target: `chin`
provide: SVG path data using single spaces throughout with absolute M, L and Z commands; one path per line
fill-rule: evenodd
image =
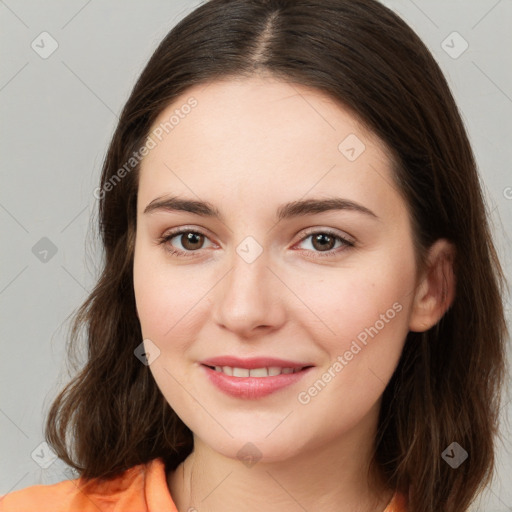
M 302 452 L 303 448 L 303 438 L 300 443 L 295 441 L 292 436 L 283 431 L 280 436 L 277 432 L 268 435 L 273 429 L 265 429 L 265 432 L 256 431 L 248 433 L 247 429 L 240 429 L 240 432 L 230 431 L 234 438 L 229 437 L 227 434 L 220 439 L 207 437 L 201 438 L 203 443 L 207 444 L 212 450 L 228 458 L 239 460 L 248 467 L 252 467 L 255 463 L 270 463 L 283 462 L 296 456 Z

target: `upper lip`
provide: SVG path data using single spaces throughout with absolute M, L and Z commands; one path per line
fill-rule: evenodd
M 255 369 L 257 368 L 274 367 L 300 369 L 309 366 L 314 366 L 309 363 L 305 363 L 268 357 L 256 357 L 243 359 L 233 356 L 219 356 L 217 357 L 211 358 L 201 361 L 201 364 L 208 366 L 227 366 L 235 368 Z

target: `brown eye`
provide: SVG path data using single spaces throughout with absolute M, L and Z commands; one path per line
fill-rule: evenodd
M 345 250 L 355 246 L 355 242 L 328 230 L 317 231 L 311 232 L 301 240 L 301 244 L 306 244 L 310 247 L 301 247 L 304 249 L 314 257 L 333 257 Z
M 186 229 L 180 229 L 172 232 L 159 238 L 158 243 L 164 246 L 165 250 L 175 256 L 185 256 L 199 255 L 205 247 L 205 241 L 209 241 L 209 246 L 213 246 L 212 245 L 207 236 L 197 231 Z
M 180 239 L 183 248 L 187 250 L 191 250 L 200 249 L 204 242 L 204 235 L 194 232 L 189 232 L 181 234 Z
M 335 237 L 330 235 L 326 233 L 319 233 L 312 236 L 312 244 L 314 248 L 320 251 L 326 251 L 333 249 L 335 244 Z

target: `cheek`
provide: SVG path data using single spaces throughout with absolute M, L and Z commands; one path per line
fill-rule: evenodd
M 334 269 L 330 274 L 319 279 L 304 280 L 297 293 L 316 315 L 308 312 L 301 320 L 303 327 L 325 354 L 324 369 L 331 369 L 331 375 L 325 378 L 335 381 L 332 389 L 338 388 L 341 395 L 347 388 L 365 404 L 365 399 L 373 400 L 382 392 L 398 363 L 408 331 L 409 317 L 413 296 L 412 291 L 415 280 L 415 264 L 412 250 L 403 246 L 399 249 L 391 247 L 352 267 Z
M 412 268 L 392 269 L 383 265 L 376 268 L 367 267 L 359 273 L 352 269 L 335 279 L 326 280 L 329 284 L 328 291 L 322 292 L 326 283 L 318 283 L 310 295 L 312 311 L 319 311 L 323 322 L 320 328 L 312 315 L 312 321 L 303 324 L 312 338 L 326 355 L 321 368 L 314 378 L 304 384 L 301 393 L 297 398 L 300 404 L 304 404 L 310 416 L 321 418 L 334 408 L 341 412 L 332 425 L 333 436 L 342 423 L 346 429 L 360 420 L 378 400 L 390 379 L 399 360 L 408 330 L 409 297 L 407 293 L 408 281 L 413 276 Z M 325 323 L 334 333 L 327 329 Z
M 136 303 L 143 336 L 153 340 L 163 348 L 165 340 L 172 336 L 174 346 L 183 348 L 180 343 L 180 333 L 190 332 L 208 304 L 200 298 L 205 296 L 210 287 L 204 278 L 198 279 L 197 271 L 193 272 L 192 267 L 173 267 L 162 262 L 162 258 L 156 258 L 147 251 L 142 250 L 138 253 L 136 249 L 134 264 L 134 290 Z
M 146 251 L 140 250 L 136 244 L 134 259 L 133 279 L 134 283 L 134 291 L 137 310 L 144 338 L 154 339 L 156 333 L 160 332 L 167 321 L 165 313 L 164 292 L 166 288 L 165 283 L 160 280 L 157 268 L 151 262 Z
M 377 323 L 381 327 L 381 315 L 386 326 L 399 323 L 406 323 L 406 315 L 402 314 L 407 309 L 412 296 L 410 290 L 414 276 L 412 270 L 402 267 L 394 269 L 388 267 L 375 265 L 373 268 L 341 269 L 335 271 L 327 277 L 316 280 L 306 280 L 296 289 L 297 293 L 309 307 L 311 313 L 304 316 L 304 321 L 314 325 L 317 333 L 323 333 L 328 337 L 345 340 L 354 338 L 368 327 Z M 320 328 L 317 322 L 321 322 Z

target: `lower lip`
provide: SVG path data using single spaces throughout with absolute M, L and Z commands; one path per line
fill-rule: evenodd
M 229 395 L 237 398 L 250 399 L 258 399 L 280 390 L 297 382 L 305 376 L 313 367 L 306 368 L 297 373 L 285 374 L 281 374 L 276 376 L 262 377 L 236 377 L 230 376 L 212 369 L 208 366 L 202 365 L 203 368 L 211 382 L 219 389 Z

